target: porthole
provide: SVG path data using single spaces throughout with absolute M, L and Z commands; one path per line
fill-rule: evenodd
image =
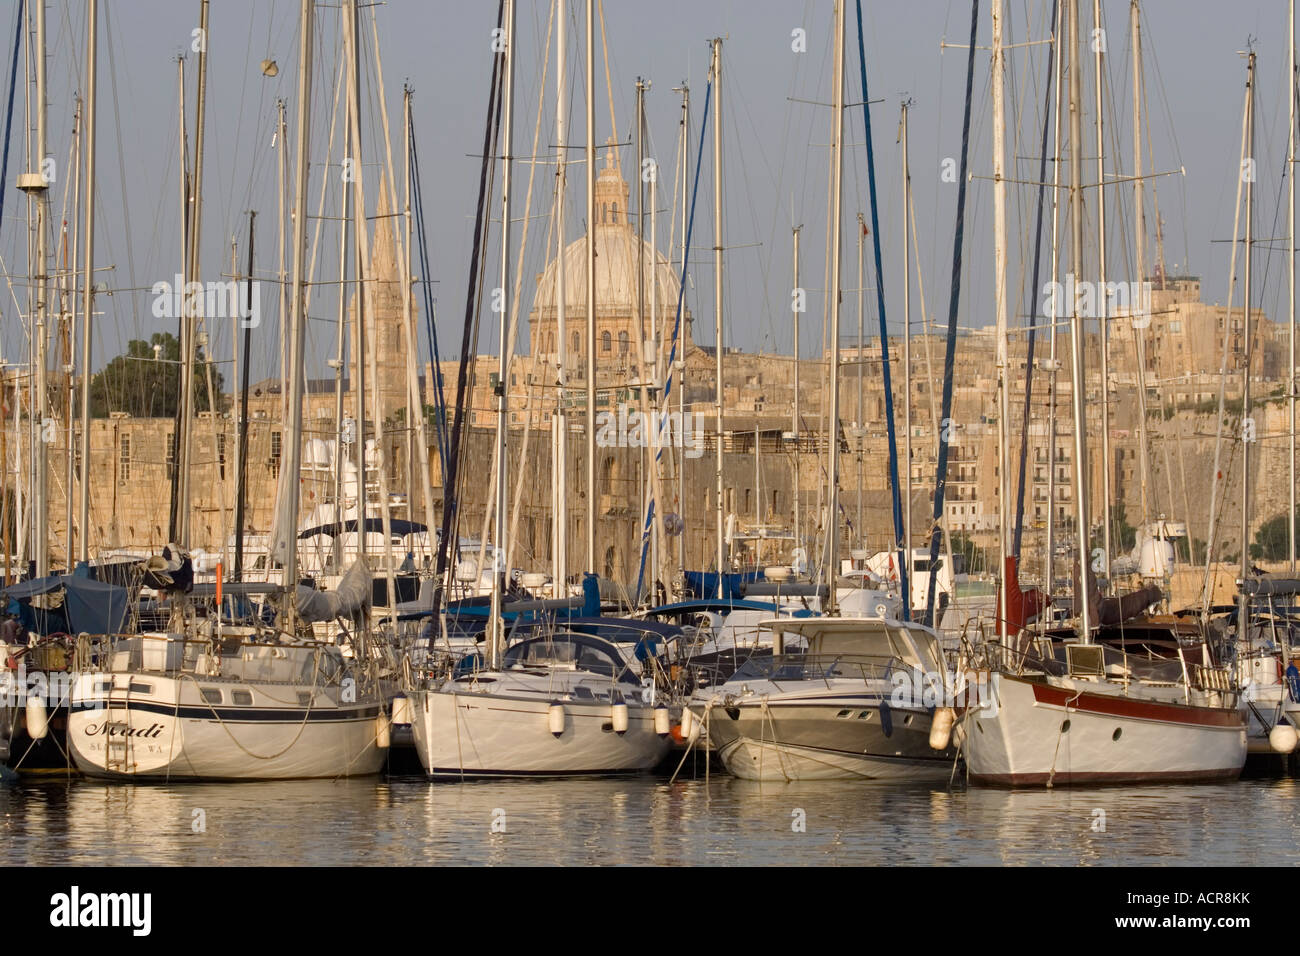
M 1112 741 L 1118 741 L 1122 734 L 1122 728 L 1117 727 L 1114 732 L 1112 736 Z
M 215 688 L 201 688 L 201 692 L 204 702 L 211 704 L 218 704 L 222 702 L 222 690 Z
M 250 691 L 244 690 L 234 690 L 232 694 L 233 703 L 237 705 L 251 705 L 252 701 L 252 696 Z
M 913 719 L 913 715 L 909 714 L 909 715 L 905 716 L 903 722 L 905 726 L 910 725 Z

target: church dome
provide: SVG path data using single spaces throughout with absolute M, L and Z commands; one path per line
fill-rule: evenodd
M 595 259 L 597 318 L 635 316 L 638 281 L 638 246 L 644 263 L 644 312 L 650 316 L 652 298 L 651 283 L 658 282 L 657 305 L 660 316 L 671 322 L 676 310 L 680 285 L 676 270 L 666 257 L 653 251 L 649 242 L 640 242 L 628 216 L 628 186 L 622 177 L 611 148 L 596 183 Z M 566 317 L 569 322 L 579 321 L 585 315 L 587 292 L 586 236 L 581 236 L 568 244 L 559 263 L 553 258 L 538 277 L 532 313 L 533 320 L 554 319 L 556 314 L 557 267 L 564 267 Z

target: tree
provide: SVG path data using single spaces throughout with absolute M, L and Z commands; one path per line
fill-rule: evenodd
M 141 418 L 175 418 L 180 398 L 180 343 L 170 332 L 152 334 L 149 341 L 129 340 L 126 352 L 116 357 L 92 377 L 90 397 L 91 415 L 98 418 L 107 417 L 110 412 L 119 411 Z M 213 390 L 220 409 L 223 377 L 214 365 L 205 358 L 201 348 L 196 350 L 194 382 L 195 411 L 209 411 L 207 369 L 211 369 Z
M 959 532 L 955 532 L 950 534 L 951 546 L 954 556 L 963 554 L 965 561 L 965 572 L 971 574 L 977 574 L 986 571 L 986 562 L 984 549 L 976 545 L 974 541 L 966 535 Z
M 1256 533 L 1254 542 L 1250 547 L 1250 557 L 1255 560 L 1280 561 L 1289 559 L 1289 532 L 1287 516 L 1284 512 L 1264 522 Z M 1297 509 L 1297 520 L 1300 521 L 1300 509 Z

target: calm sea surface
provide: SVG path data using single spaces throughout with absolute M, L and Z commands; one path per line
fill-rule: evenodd
M 419 777 L 271 783 L 127 786 L 40 777 L 0 788 L 0 864 L 335 865 L 532 864 L 819 864 L 1294 865 L 1300 862 L 1300 780 L 1246 780 L 1231 785 L 1014 791 L 859 783 L 754 784 L 716 774 L 706 780 L 659 777 L 431 784 Z

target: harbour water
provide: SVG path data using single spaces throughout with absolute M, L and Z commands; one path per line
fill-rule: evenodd
M 293 866 L 698 864 L 884 865 L 1239 866 L 1300 864 L 1300 780 L 1249 780 L 1218 786 L 1003 791 L 977 788 L 846 783 L 754 784 L 718 774 L 707 780 L 651 777 L 429 784 L 421 776 L 233 784 L 109 785 L 82 779 L 28 778 L 0 789 L 0 865 L 282 865 Z

